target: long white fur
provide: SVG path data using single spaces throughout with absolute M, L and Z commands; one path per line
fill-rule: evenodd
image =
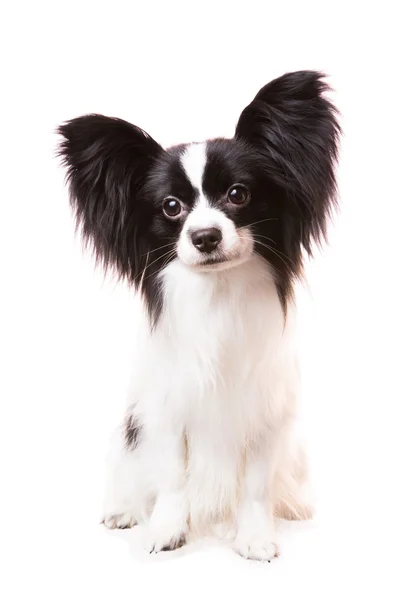
M 129 526 L 141 521 L 147 522 L 147 549 L 158 551 L 167 546 L 174 546 L 191 529 L 194 533 L 222 520 L 236 526 L 235 548 L 242 556 L 269 561 L 277 552 L 274 529 L 274 513 L 290 518 L 309 517 L 306 470 L 303 453 L 294 436 L 299 381 L 294 334 L 294 308 L 290 305 L 286 319 L 283 314 L 272 273 L 265 261 L 253 254 L 250 231 L 240 232 L 222 212 L 209 206 L 201 188 L 201 176 L 205 161 L 205 146 L 198 144 L 189 147 L 183 162 L 187 174 L 200 193 L 198 204 L 189 215 L 178 244 L 178 258 L 167 266 L 161 274 L 164 290 L 164 310 L 154 332 L 145 321 L 138 342 L 140 351 L 134 369 L 128 410 L 141 424 L 140 440 L 134 451 L 125 448 L 122 431 L 117 432 L 105 510 L 105 524 L 110 527 Z M 192 228 L 218 226 L 223 233 L 224 250 L 232 257 L 232 268 L 205 271 L 197 268 L 199 253 L 190 243 L 188 233 Z

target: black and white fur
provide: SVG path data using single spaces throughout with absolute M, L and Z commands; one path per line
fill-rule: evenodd
M 264 86 L 241 114 L 233 137 L 177 146 L 165 150 L 144 131 L 120 119 L 91 115 L 71 120 L 58 129 L 63 138 L 59 149 L 67 170 L 72 205 L 85 240 L 92 246 L 99 262 L 128 280 L 140 293 L 145 306 L 137 361 L 134 365 L 128 409 L 116 439 L 103 523 L 109 527 L 129 527 L 144 520 L 148 550 L 156 552 L 183 544 L 190 530 L 197 533 L 218 522 L 232 523 L 236 530 L 234 548 L 245 557 L 268 561 L 278 554 L 274 531 L 274 516 L 305 519 L 311 516 L 304 456 L 294 432 L 299 381 L 294 334 L 294 284 L 302 274 L 302 256 L 324 239 L 327 219 L 335 203 L 335 167 L 339 129 L 334 106 L 324 97 L 327 87 L 320 72 L 304 71 L 286 74 Z

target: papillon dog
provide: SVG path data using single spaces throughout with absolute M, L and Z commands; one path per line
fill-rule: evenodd
M 335 107 L 326 97 L 328 87 L 321 72 L 301 71 L 286 74 L 265 85 L 240 115 L 233 139 L 219 138 L 165 149 L 143 130 L 123 120 L 95 114 L 72 119 L 58 128 L 62 138 L 58 151 L 66 168 L 71 204 L 84 240 L 92 247 L 98 262 L 129 282 L 143 299 L 143 314 L 127 409 L 113 448 L 103 522 L 107 528 L 127 528 L 145 522 L 145 544 L 149 552 L 175 549 L 215 524 L 226 523 L 233 532 L 233 548 L 243 557 L 267 561 L 278 555 L 274 526 L 274 518 L 303 519 L 312 517 L 305 454 L 295 432 L 299 379 L 294 331 L 296 282 L 302 277 L 304 257 L 326 238 L 327 221 L 336 203 L 335 171 L 340 130 Z

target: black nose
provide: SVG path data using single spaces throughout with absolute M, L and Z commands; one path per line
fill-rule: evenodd
M 191 239 L 194 246 L 201 252 L 206 253 L 210 253 L 217 248 L 222 239 L 222 234 L 220 230 L 214 227 L 210 228 L 202 229 L 195 231 L 191 234 Z

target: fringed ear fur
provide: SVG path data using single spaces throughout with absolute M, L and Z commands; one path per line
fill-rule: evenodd
M 123 120 L 99 115 L 87 115 L 72 120 L 60 126 L 57 130 L 63 139 L 59 147 L 59 153 L 66 168 L 72 206 L 75 212 L 77 223 L 81 228 L 84 240 L 92 246 L 97 259 L 105 269 L 112 268 L 122 277 L 137 285 L 145 266 L 146 248 L 138 247 L 147 240 L 137 229 L 146 225 L 146 206 L 141 197 L 141 192 L 146 176 L 157 157 L 164 151 L 150 136 L 139 128 Z M 140 210 L 140 219 L 135 217 Z
M 324 94 L 330 89 L 325 82 L 323 74 L 315 71 L 301 71 L 285 74 L 264 86 L 242 113 L 237 124 L 235 137 L 245 141 L 258 150 L 269 176 L 282 192 L 285 199 L 285 211 L 291 224 L 290 245 L 299 244 L 311 255 L 313 242 L 319 243 L 325 239 L 327 220 L 336 202 L 335 167 L 338 151 L 338 140 L 340 132 L 336 109 Z

